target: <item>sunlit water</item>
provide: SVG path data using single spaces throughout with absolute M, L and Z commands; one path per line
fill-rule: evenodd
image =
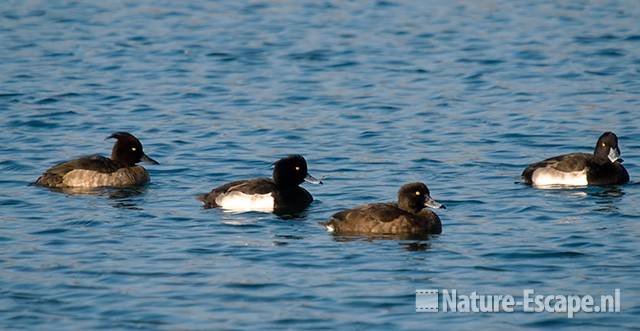
M 638 328 L 640 312 L 640 187 L 635 181 L 640 171 L 640 2 L 630 0 L 589 2 L 507 1 L 252 2 L 112 1 L 107 2 L 5 1 L 0 4 L 0 206 L 0 329 L 220 329 L 224 328 L 393 330 L 449 328 L 475 330 L 478 324 L 505 329 L 567 328 Z M 306 155 L 312 175 L 324 177 L 324 186 L 306 186 L 316 199 L 304 215 L 288 220 L 260 213 L 232 214 L 203 209 L 194 196 L 227 181 L 271 174 L 270 163 L 291 152 Z M 339 210 L 368 202 L 393 200 L 400 184 L 417 180 L 428 183 L 433 196 L 449 208 L 438 212 L 444 224 L 443 234 L 424 240 L 378 240 L 333 237 L 318 224 Z M 44 170 L 59 161 L 90 153 L 109 154 L 112 142 L 102 140 L 113 131 L 127 130 L 141 138 L 147 153 L 162 164 L 148 167 L 153 182 L 142 190 L 104 190 L 92 195 L 70 195 L 28 185 Z M 519 295 L 524 287 L 546 294 L 607 294 L 620 287 L 622 294 L 621 314 L 581 314 L 570 320 L 563 314 L 431 314 L 415 312 L 415 290 L 428 288 Z M 536 190 L 519 183 L 519 174 L 528 163 L 561 153 L 592 150 L 598 135 L 607 129 L 619 134 L 624 161 L 633 181 L 628 185 L 607 188 Z

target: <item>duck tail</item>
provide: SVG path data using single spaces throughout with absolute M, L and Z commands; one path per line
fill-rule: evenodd
M 530 165 L 522 172 L 521 177 L 524 181 L 525 184 L 527 184 L 531 185 L 532 183 L 532 179 L 533 173 L 536 169 L 535 165 Z
M 331 233 L 335 232 L 335 228 L 333 224 L 334 218 L 333 218 L 328 221 L 323 222 L 319 222 L 320 225 L 326 229 L 324 230 L 326 230 Z
M 41 176 L 34 182 L 30 184 L 36 186 L 54 187 L 58 187 L 62 185 L 63 181 L 63 180 L 62 176 L 57 175 L 48 173 L 45 173 Z
M 206 194 L 200 194 L 196 196 L 196 199 L 202 202 L 205 202 L 205 204 L 207 199 L 208 193 L 204 193 Z

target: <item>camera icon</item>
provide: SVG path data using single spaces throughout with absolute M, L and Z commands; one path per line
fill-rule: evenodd
M 416 312 L 438 312 L 438 293 L 439 293 L 437 289 L 417 289 L 416 292 L 416 299 L 415 304 L 416 308 Z

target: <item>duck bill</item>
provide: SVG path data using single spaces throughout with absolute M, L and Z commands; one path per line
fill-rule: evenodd
M 620 157 L 620 151 L 618 147 L 614 148 L 610 148 L 610 150 L 608 156 L 609 160 L 613 163 L 617 161 L 622 162 L 622 160 Z
M 151 158 L 145 154 L 143 154 L 141 158 L 141 161 L 151 164 L 157 165 L 160 163 L 155 160 Z
M 312 184 L 322 185 L 323 183 L 322 181 L 316 178 L 309 174 L 306 174 L 308 175 L 304 178 L 304 182 L 305 181 Z
M 425 206 L 428 207 L 436 209 L 447 209 L 445 208 L 447 207 L 433 199 L 429 196 L 427 196 L 427 198 L 425 202 Z

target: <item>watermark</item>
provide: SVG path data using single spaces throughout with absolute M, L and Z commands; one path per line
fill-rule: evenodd
M 534 289 L 523 289 L 522 296 L 485 294 L 479 294 L 475 291 L 467 294 L 458 293 L 456 289 L 421 289 L 416 291 L 416 312 L 443 312 L 466 313 L 494 313 L 503 312 L 508 313 L 518 311 L 533 313 L 547 312 L 552 313 L 566 313 L 568 318 L 573 318 L 576 313 L 617 313 L 621 311 L 621 296 L 620 289 L 615 289 L 612 294 L 594 296 L 590 295 L 546 295 L 536 293 Z

